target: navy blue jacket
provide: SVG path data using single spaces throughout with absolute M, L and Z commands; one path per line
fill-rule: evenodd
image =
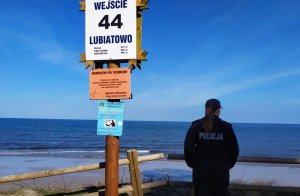
M 184 152 L 186 164 L 190 167 L 193 168 L 203 169 L 208 168 L 221 168 L 228 169 L 232 168 L 235 164 L 237 160 L 239 153 L 239 148 L 238 143 L 231 124 L 221 119 L 216 115 L 213 124 L 213 130 L 209 132 L 205 131 L 203 127 L 204 118 L 194 121 L 188 131 L 186 135 L 184 147 Z

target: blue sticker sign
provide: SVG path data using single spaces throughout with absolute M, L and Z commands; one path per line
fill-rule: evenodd
M 97 135 L 103 135 L 122 136 L 123 122 L 124 102 L 111 102 L 104 100 L 99 102 L 98 117 L 97 131 Z

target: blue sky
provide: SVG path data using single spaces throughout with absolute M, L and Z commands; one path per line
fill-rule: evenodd
M 151 9 L 144 11 L 143 26 L 143 49 L 148 51 L 148 62 L 143 63 L 142 70 L 135 70 L 132 74 L 132 87 L 133 99 L 126 101 L 124 119 L 129 120 L 190 121 L 202 117 L 205 100 L 209 98 L 218 98 L 222 103 L 223 109 L 221 117 L 230 122 L 291 123 L 300 123 L 300 1 L 296 0 L 285 1 L 281 0 L 212 0 L 208 1 L 192 0 L 188 1 L 176 0 L 151 0 L 148 5 Z M 84 12 L 79 12 L 79 2 L 74 0 L 29 0 L 25 2 L 20 0 L 3 1 L 0 15 L 0 64 L 1 68 L 0 75 L 0 117 L 27 118 L 90 119 L 97 119 L 97 102 L 89 100 L 89 84 L 88 71 L 84 69 L 84 64 L 79 63 L 80 52 L 84 52 Z

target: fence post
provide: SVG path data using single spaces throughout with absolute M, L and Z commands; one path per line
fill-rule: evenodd
M 130 150 L 126 152 L 128 153 L 127 154 L 129 162 L 129 169 L 131 184 L 133 188 L 133 196 L 143 196 L 143 192 L 141 182 L 140 171 L 139 167 L 138 162 L 137 150 Z

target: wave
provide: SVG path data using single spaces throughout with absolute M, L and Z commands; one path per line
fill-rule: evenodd
M 78 149 L 77 146 L 19 146 L 11 147 L 7 147 L 4 145 L 0 145 L 0 148 L 3 150 L 52 150 L 69 149 Z M 100 147 L 88 146 L 80 146 L 80 149 L 96 149 L 105 148 L 101 146 Z
M 103 150 L 95 151 L 77 150 L 71 150 L 69 151 L 0 151 L 0 156 L 3 155 L 25 155 L 42 154 L 67 154 L 84 153 L 105 153 L 105 151 Z M 150 153 L 150 150 L 138 150 L 138 153 L 144 154 L 145 153 Z M 124 153 L 128 151 L 120 151 L 120 153 Z

